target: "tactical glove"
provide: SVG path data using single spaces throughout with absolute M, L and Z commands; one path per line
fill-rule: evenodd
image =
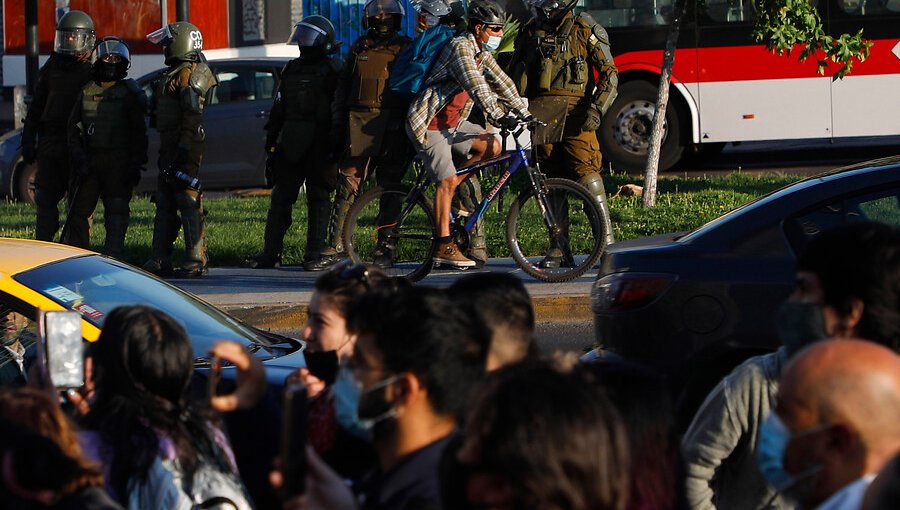
M 601 119 L 601 115 L 596 109 L 590 108 L 587 112 L 587 116 L 581 128 L 583 132 L 595 131 L 600 128 Z

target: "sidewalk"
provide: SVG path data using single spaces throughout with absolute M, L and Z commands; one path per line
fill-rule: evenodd
M 299 330 L 306 321 L 307 311 L 315 280 L 321 273 L 306 272 L 300 267 L 283 267 L 276 269 L 255 270 L 244 268 L 212 268 L 207 277 L 194 279 L 169 279 L 171 283 L 198 296 L 208 302 L 227 311 L 236 317 L 257 327 L 279 331 Z M 520 270 L 512 259 L 490 259 L 485 269 L 462 271 L 434 271 L 419 284 L 446 287 L 461 276 L 481 271 L 506 272 L 522 278 L 534 304 L 537 322 L 546 322 L 588 321 L 592 319 L 590 288 L 596 276 L 596 269 L 573 281 L 564 283 L 548 283 L 535 280 Z

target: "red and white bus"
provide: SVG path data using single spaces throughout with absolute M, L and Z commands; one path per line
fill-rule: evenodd
M 666 118 L 666 131 L 660 158 L 660 169 L 669 168 L 691 151 L 718 151 L 728 142 L 885 136 L 900 135 L 900 0 L 815 0 L 827 33 L 836 35 L 864 30 L 863 35 L 874 43 L 869 58 L 853 66 L 850 76 L 832 82 L 833 62 L 823 77 L 816 73 L 816 58 L 799 63 L 794 52 L 789 56 L 774 55 L 751 38 L 754 20 L 753 0 L 687 0 L 687 9 L 678 41 Z M 673 0 L 582 0 L 578 4 L 608 30 L 619 77 L 618 97 L 607 114 L 599 131 L 605 159 L 612 162 L 615 168 L 643 169 L 657 93 L 662 57 Z

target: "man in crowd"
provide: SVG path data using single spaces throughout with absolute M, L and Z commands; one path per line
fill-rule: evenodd
M 290 61 L 282 71 L 282 77 L 266 127 L 267 172 L 271 172 L 273 187 L 270 207 L 268 211 L 262 251 L 248 258 L 247 265 L 252 268 L 268 268 L 280 266 L 285 235 L 292 222 L 292 210 L 302 186 L 306 183 L 307 213 L 307 236 L 303 267 L 308 270 L 322 269 L 319 264 L 326 241 L 328 216 L 330 208 L 330 194 L 334 188 L 333 155 L 327 150 L 337 121 L 331 105 L 339 74 L 339 63 L 331 57 L 339 48 L 332 23 L 324 16 L 309 16 L 296 24 L 288 44 L 298 44 L 300 56 Z
M 800 352 L 786 367 L 782 376 L 777 405 L 762 427 L 760 441 L 760 460 L 771 482 L 784 484 L 780 490 L 805 509 L 831 510 L 860 508 L 867 487 L 884 465 L 900 452 L 900 359 L 895 352 L 871 342 L 856 340 L 830 340 L 818 343 Z
M 811 241 L 797 261 L 797 277 L 794 291 L 775 317 L 777 330 L 784 346 L 774 353 L 752 358 L 737 368 L 715 387 L 699 410 L 683 439 L 682 446 L 686 469 L 686 495 L 691 508 L 700 509 L 723 508 L 736 509 L 793 508 L 792 504 L 781 497 L 760 473 L 755 461 L 756 447 L 762 422 L 774 405 L 779 378 L 788 359 L 808 345 L 830 337 L 857 337 L 876 342 L 896 350 L 900 347 L 900 230 L 887 225 L 867 222 L 847 225 L 823 232 Z
M 600 173 L 602 159 L 596 132 L 603 116 L 617 95 L 617 70 L 611 54 L 607 32 L 587 12 L 574 15 L 575 0 L 526 0 L 534 12 L 534 18 L 521 29 L 516 38 L 515 52 L 508 67 L 520 93 L 529 99 L 529 109 L 548 125 L 536 127 L 533 139 L 539 163 L 548 176 L 570 178 L 585 186 L 596 199 L 604 215 L 607 244 L 614 242 L 605 189 Z M 562 251 L 553 245 L 546 258 L 540 262 L 545 267 L 559 267 L 562 262 Z
M 349 209 L 359 194 L 360 187 L 371 171 L 376 171 L 376 179 L 379 185 L 399 184 L 412 155 L 408 140 L 402 130 L 403 121 L 408 107 L 407 101 L 391 93 L 387 86 L 390 70 L 398 55 L 411 41 L 408 37 L 399 34 L 405 12 L 399 0 L 370 0 L 365 4 L 363 24 L 368 31 L 355 41 L 349 51 L 346 67 L 339 80 L 334 100 L 338 119 L 337 132 L 333 135 L 337 144 L 335 154 L 342 157 L 335 199 L 332 207 L 329 228 L 331 245 L 324 250 L 320 259 L 309 264 L 308 270 L 321 270 L 346 257 L 341 238 L 344 220 Z M 384 267 L 391 265 L 390 251 L 377 252 L 375 263 Z M 399 210 L 400 203 L 381 203 L 378 208 Z
M 201 31 L 189 22 L 175 22 L 167 25 L 146 36 L 150 41 L 163 47 L 167 68 L 157 81 L 151 112 L 151 124 L 159 131 L 160 143 L 158 162 L 159 176 L 154 197 L 156 204 L 151 258 L 142 266 L 146 271 L 159 275 L 173 272 L 172 257 L 173 244 L 179 232 L 179 212 L 184 231 L 186 259 L 179 272 L 183 276 L 200 276 L 207 273 L 207 260 L 205 230 L 205 211 L 198 177 L 200 170 L 205 134 L 202 123 L 203 110 L 210 91 L 217 85 L 216 77 L 206 63 L 202 53 L 203 41 Z
M 66 222 L 64 242 L 71 245 L 90 249 L 90 235 L 91 219 L 99 197 L 103 199 L 106 236 L 104 254 L 123 259 L 125 238 L 130 216 L 129 204 L 134 186 L 139 182 L 141 169 L 147 162 L 147 136 L 144 116 L 146 111 L 146 97 L 135 80 L 126 78 L 131 58 L 127 45 L 120 38 L 108 37 L 100 41 L 96 51 L 97 59 L 93 65 L 93 78 L 82 90 L 69 121 L 70 150 L 77 180 L 73 188 L 72 202 Z
M 37 160 L 37 172 L 35 176 L 36 225 L 34 238 L 52 242 L 59 228 L 59 217 L 58 204 L 67 193 L 71 179 L 67 135 L 67 122 L 78 95 L 84 85 L 89 81 L 91 68 L 90 57 L 95 41 L 94 23 L 85 12 L 74 10 L 63 15 L 57 23 L 54 50 L 40 71 L 34 97 L 28 109 L 22 134 L 22 154 L 24 165 L 32 164 Z
M 506 16 L 505 10 L 493 0 L 475 0 L 470 5 L 468 13 L 468 31 L 450 40 L 436 60 L 426 81 L 427 87 L 413 100 L 408 113 L 407 130 L 431 179 L 438 183 L 434 200 L 439 242 L 435 263 L 461 268 L 474 267 L 476 262 L 462 254 L 450 234 L 450 216 L 452 200 L 457 187 L 465 178 L 456 175 L 456 165 L 468 165 L 501 153 L 501 144 L 497 137 L 486 132 L 483 127 L 466 121 L 474 104 L 483 111 L 486 121 L 497 126 L 513 128 L 518 124 L 514 116 L 508 116 L 498 101 L 503 99 L 519 117 L 530 118 L 525 102 L 517 94 L 513 83 L 497 64 L 490 52 L 499 48 Z

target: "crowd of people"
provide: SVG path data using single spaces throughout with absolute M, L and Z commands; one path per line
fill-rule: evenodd
M 880 510 L 897 508 L 897 466 L 900 461 L 900 307 L 900 229 L 864 221 L 826 231 L 813 239 L 798 259 L 796 289 L 773 319 L 784 346 L 775 353 L 747 360 L 713 389 L 685 434 L 678 430 L 668 380 L 620 357 L 588 361 L 539 350 L 534 341 L 534 310 L 521 280 L 509 274 L 481 273 L 465 276 L 446 289 L 422 286 L 386 276 L 376 265 L 340 263 L 318 277 L 304 330 L 307 366 L 288 376 L 285 386 L 301 384 L 308 403 L 305 422 L 291 427 L 307 451 L 284 459 L 276 432 L 283 414 L 260 361 L 233 342 L 218 342 L 209 354 L 236 366 L 237 376 L 221 395 L 194 366 L 195 354 L 185 330 L 163 312 L 142 305 L 120 307 L 109 314 L 100 337 L 86 352 L 86 385 L 58 393 L 36 366 L 28 381 L 11 381 L 0 390 L 0 426 L 2 430 L 0 497 L 9 508 L 427 509 L 632 509 L 771 508 Z M 290 476 L 303 476 L 303 491 L 283 492 Z M 301 472 L 281 468 L 300 462 Z M 17 328 L 6 324 L 5 337 Z
M 606 31 L 586 13 L 574 14 L 575 1 L 527 0 L 533 14 L 514 39 L 515 51 L 495 60 L 508 20 L 506 10 L 494 0 L 414 0 L 422 35 L 415 42 L 400 33 L 406 12 L 400 0 L 367 0 L 362 15 L 363 35 L 351 44 L 345 63 L 337 56 L 340 45 L 332 22 L 324 16 L 306 16 L 296 24 L 287 44 L 298 46 L 300 55 L 283 68 L 265 129 L 266 179 L 272 190 L 261 251 L 246 258 L 248 268 L 269 268 L 281 265 L 285 236 L 293 221 L 293 209 L 302 188 L 306 196 L 306 243 L 302 266 L 309 271 L 322 271 L 347 257 L 342 241 L 342 225 L 365 180 L 372 174 L 379 185 L 398 185 L 415 156 L 436 186 L 434 203 L 438 241 L 435 263 L 457 268 L 481 267 L 488 258 L 483 225 L 478 219 L 467 242 L 451 237 L 451 209 L 462 218 L 475 212 L 483 196 L 477 176 L 456 176 L 455 168 L 499 155 L 503 143 L 492 128 L 512 128 L 524 121 L 532 124 L 535 156 L 549 176 L 567 178 L 582 184 L 609 216 L 596 130 L 616 96 L 617 74 Z M 27 112 L 21 150 L 26 165 L 36 161 L 35 198 L 37 206 L 36 239 L 53 241 L 59 228 L 58 203 L 68 197 L 61 242 L 90 249 L 90 228 L 98 198 L 104 201 L 106 236 L 103 252 L 122 259 L 133 190 L 148 159 L 144 113 L 161 136 L 151 255 L 142 268 L 157 275 L 201 276 L 207 272 L 205 217 L 200 174 L 204 140 L 203 109 L 218 82 L 202 56 L 203 40 L 199 27 L 184 21 L 168 24 L 146 37 L 164 48 L 167 67 L 155 82 L 149 104 L 134 80 L 126 78 L 131 58 L 126 42 L 107 36 L 96 45 L 93 21 L 84 11 L 69 11 L 58 20 L 55 48 L 39 75 L 35 96 Z M 383 268 L 393 265 L 393 246 L 381 239 L 371 261 Z M 408 62 L 425 52 L 414 45 L 437 34 L 446 44 L 429 46 L 431 60 Z M 399 201 L 387 197 L 379 205 L 379 216 L 386 222 L 399 213 Z M 173 244 L 182 229 L 185 242 L 185 261 L 177 268 L 173 262 Z M 561 247 L 551 246 L 540 265 L 557 268 L 563 261 Z M 404 81 L 412 71 L 420 72 L 414 88 L 398 90 L 393 81 Z M 611 225 L 607 223 L 605 242 L 613 242 Z

